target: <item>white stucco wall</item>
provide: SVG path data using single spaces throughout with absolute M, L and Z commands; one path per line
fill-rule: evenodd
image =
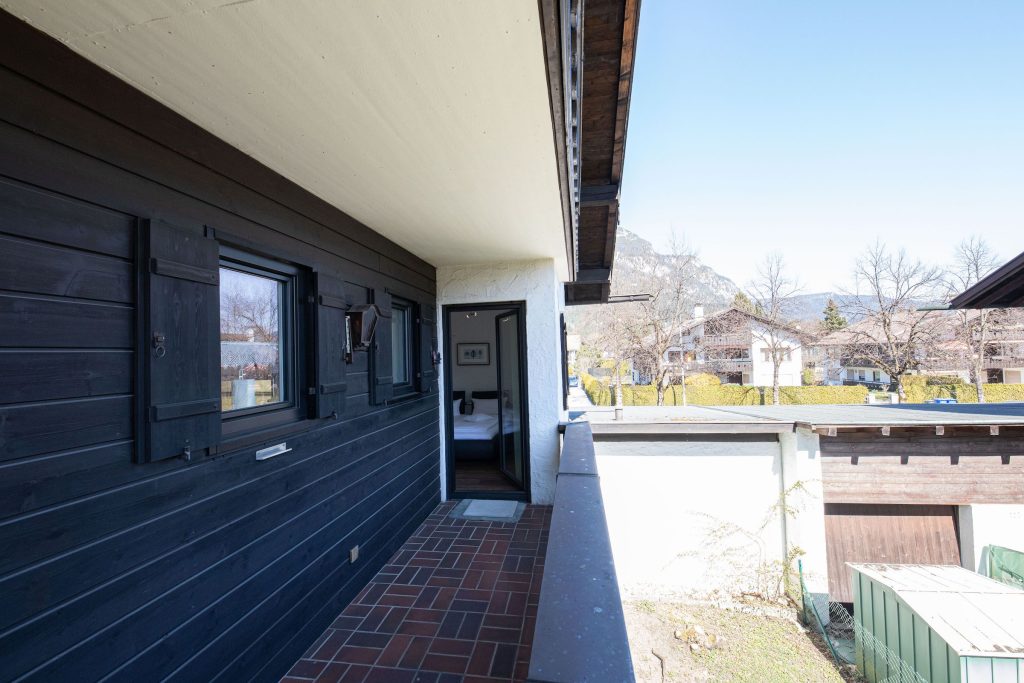
M 559 316 L 564 306 L 564 291 L 553 259 L 480 265 L 442 266 L 437 271 L 438 321 L 442 319 L 440 305 L 526 301 L 527 361 L 531 498 L 533 503 L 550 504 L 553 500 L 555 476 L 557 472 L 559 442 L 557 427 L 562 416 L 561 355 Z M 442 468 L 441 477 L 443 497 L 447 498 L 445 463 L 445 432 L 442 412 Z M 446 401 L 450 393 L 450 387 L 442 387 L 441 400 Z M 442 364 L 449 362 L 450 358 L 442 358 Z
M 781 440 L 770 434 L 755 440 L 728 437 L 684 440 L 646 440 L 642 437 L 595 442 L 600 479 L 620 588 L 629 597 L 706 596 L 715 592 L 734 594 L 748 590 L 764 590 L 779 579 L 787 547 L 799 546 L 806 552 L 802 558 L 810 590 L 827 592 L 827 573 L 820 465 L 816 434 L 783 434 Z M 787 490 L 787 506 L 796 512 L 786 520 L 780 502 L 782 491 Z
M 987 565 L 986 546 L 997 545 L 1024 552 L 1024 505 L 1014 504 L 979 504 L 958 506 L 961 546 L 961 563 L 965 568 L 985 574 Z
M 786 526 L 787 536 L 786 541 L 789 548 L 799 548 L 804 552 L 800 557 L 803 566 L 805 582 L 809 591 L 822 594 L 828 594 L 828 577 L 823 487 L 819 436 L 812 431 L 800 429 L 794 433 L 779 434 L 783 462 L 782 485 L 787 494 L 787 506 L 791 511 Z
M 782 526 L 778 511 L 780 449 L 777 440 L 751 442 L 671 441 L 644 441 L 640 435 L 636 440 L 595 441 L 598 467 L 620 589 L 630 597 L 657 597 L 673 595 L 702 595 L 718 590 L 730 593 L 755 588 L 759 566 L 782 562 Z
M 751 348 L 752 371 L 749 377 L 750 384 L 758 386 L 773 386 L 773 365 L 770 359 L 764 360 L 763 351 L 770 348 L 770 344 L 766 341 L 769 337 L 767 331 L 754 328 L 753 333 L 753 340 Z M 797 386 L 801 384 L 802 354 L 799 340 L 793 339 L 785 343 L 791 348 L 790 359 L 782 362 L 779 368 L 780 386 Z M 745 384 L 748 378 L 744 377 Z

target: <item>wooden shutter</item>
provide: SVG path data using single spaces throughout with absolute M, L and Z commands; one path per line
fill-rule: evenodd
M 140 375 L 137 461 L 154 461 L 181 456 L 188 459 L 219 442 L 221 424 L 219 330 L 219 250 L 217 242 L 196 231 L 188 231 L 160 221 L 146 221 L 140 232 L 138 257 L 142 289 L 138 319 L 140 324 L 139 347 Z
M 419 304 L 418 311 L 419 333 L 417 337 L 419 345 L 418 358 L 418 388 L 420 392 L 428 393 L 436 390 L 438 374 L 434 361 L 435 353 L 437 349 L 437 337 L 435 315 L 433 305 Z
M 372 373 L 370 387 L 371 404 L 382 405 L 391 399 L 393 395 L 392 342 L 391 316 L 392 310 L 391 295 L 386 289 L 373 289 L 373 303 L 377 305 L 381 316 L 377 323 L 374 338 L 372 342 Z
M 344 412 L 347 388 L 346 373 L 346 312 L 348 308 L 343 282 L 321 273 L 316 273 L 316 363 L 315 372 L 316 382 L 311 393 L 315 394 L 316 416 L 320 418 L 332 417 L 338 419 Z

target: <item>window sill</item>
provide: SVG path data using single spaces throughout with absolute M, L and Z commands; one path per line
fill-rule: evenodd
M 223 456 L 244 449 L 271 441 L 289 437 L 308 431 L 321 421 L 317 419 L 301 419 L 301 420 L 282 425 L 231 436 L 222 440 L 213 456 Z

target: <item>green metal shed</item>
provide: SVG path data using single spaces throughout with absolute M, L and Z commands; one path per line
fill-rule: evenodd
M 1024 591 L 998 582 L 954 565 L 914 565 L 850 564 L 853 574 L 854 612 L 857 666 L 869 682 L 958 683 L 1024 683 Z

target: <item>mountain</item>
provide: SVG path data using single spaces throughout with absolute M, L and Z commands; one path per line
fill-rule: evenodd
M 654 272 L 667 278 L 674 270 L 675 255 L 658 253 L 650 242 L 627 230 L 620 228 L 617 235 L 612 286 L 612 295 L 642 294 L 651 264 L 655 263 Z M 686 279 L 691 285 L 688 292 L 690 300 L 701 303 L 710 312 L 727 307 L 740 288 L 733 282 L 696 258 L 686 265 Z M 566 308 L 566 323 L 571 332 L 582 336 L 585 341 L 598 333 L 599 323 L 595 306 L 571 306 Z
M 824 311 L 829 299 L 833 300 L 843 309 L 843 302 L 846 296 L 837 292 L 826 292 L 799 294 L 793 295 L 787 299 L 787 305 L 785 310 L 787 317 L 801 321 L 822 321 Z

